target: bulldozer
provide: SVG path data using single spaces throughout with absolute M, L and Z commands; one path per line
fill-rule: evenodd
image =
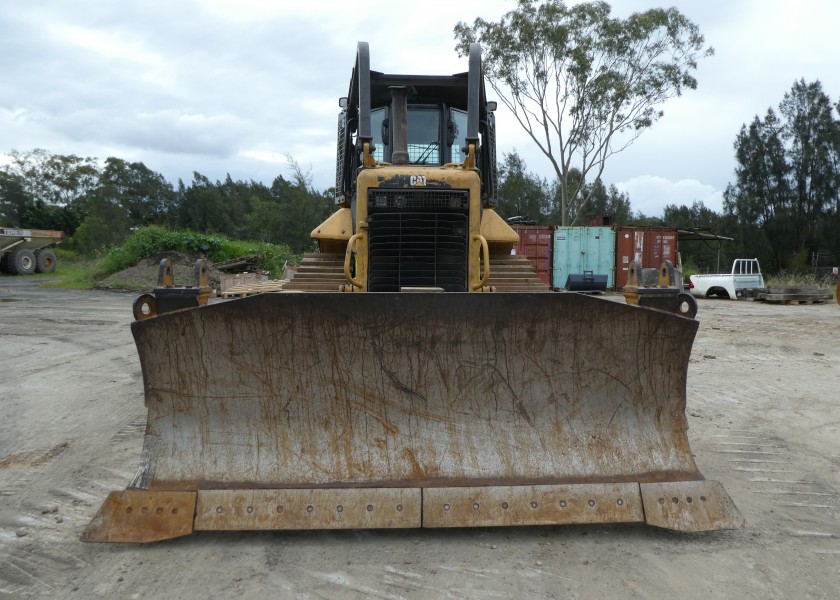
M 468 72 L 444 76 L 387 74 L 371 70 L 368 44 L 359 42 L 348 95 L 339 101 L 335 212 L 312 232 L 320 251 L 305 256 L 295 278 L 281 291 L 210 303 L 205 266 L 197 263 L 195 286 L 177 287 L 164 260 L 157 289 L 135 301 L 132 328 L 142 370 L 148 419 L 138 471 L 125 490 L 111 492 L 81 536 L 88 542 L 153 542 L 207 530 L 298 530 L 478 527 L 637 522 L 681 532 L 744 527 L 744 520 L 720 483 L 703 478 L 689 448 L 685 410 L 688 363 L 698 322 L 676 310 L 627 303 L 575 293 L 552 292 L 537 278 L 526 257 L 511 255 L 518 236 L 498 213 L 494 103 L 486 99 L 479 44 L 470 46 Z

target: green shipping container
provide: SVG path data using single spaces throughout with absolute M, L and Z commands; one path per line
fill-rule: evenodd
M 564 288 L 568 275 L 590 272 L 594 275 L 607 275 L 607 289 L 613 289 L 615 285 L 615 232 L 609 227 L 557 227 L 554 234 L 554 244 L 552 278 L 552 288 L 557 289 Z

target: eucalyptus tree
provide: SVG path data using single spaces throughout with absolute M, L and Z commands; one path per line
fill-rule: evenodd
M 669 99 L 697 86 L 694 75 L 699 58 L 712 54 L 697 26 L 675 8 L 652 9 L 623 18 L 613 18 L 607 2 L 587 2 L 568 6 L 561 0 L 519 0 L 516 8 L 494 23 L 478 17 L 471 26 L 460 21 L 454 29 L 458 53 L 467 55 L 470 42 L 482 43 L 485 76 L 496 94 L 551 163 L 559 183 L 561 223 L 568 226 L 571 214 L 581 216 L 594 188 L 587 194 L 580 194 L 585 183 L 599 180 L 609 158 L 625 149 L 664 114 L 659 107 Z M 572 176 L 575 169 L 582 177 Z

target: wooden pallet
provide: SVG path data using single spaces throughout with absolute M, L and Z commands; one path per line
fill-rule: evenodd
M 257 294 L 271 292 L 277 292 L 282 291 L 284 284 L 288 282 L 284 280 L 269 280 L 258 282 L 245 282 L 235 285 L 221 294 L 222 298 L 244 297 Z
M 213 265 L 216 270 L 227 273 L 250 271 L 256 268 L 257 263 L 263 255 L 261 254 L 253 254 L 255 255 L 244 256 L 218 263 Z
M 807 286 L 805 287 L 771 287 L 757 294 L 756 299 L 764 302 L 789 305 L 808 304 L 822 304 L 832 299 L 832 291 L 828 289 L 821 289 L 814 286 Z
M 791 305 L 799 305 L 824 304 L 827 300 L 824 298 L 792 298 L 782 295 L 767 295 L 763 300 L 768 303 Z M 830 300 L 831 296 L 827 299 Z

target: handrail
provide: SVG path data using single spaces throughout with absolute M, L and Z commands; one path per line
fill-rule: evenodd
M 347 281 L 352 285 L 359 288 L 363 288 L 363 282 L 353 278 L 350 273 L 350 263 L 355 242 L 364 235 L 360 232 L 351 236 L 351 237 L 348 241 L 344 262 L 344 274 Z
M 483 271 L 483 275 L 480 281 L 471 287 L 473 291 L 480 290 L 486 283 L 489 278 L 490 272 L 489 247 L 486 239 L 481 234 L 473 234 L 472 239 L 481 243 L 481 248 L 484 262 Z

